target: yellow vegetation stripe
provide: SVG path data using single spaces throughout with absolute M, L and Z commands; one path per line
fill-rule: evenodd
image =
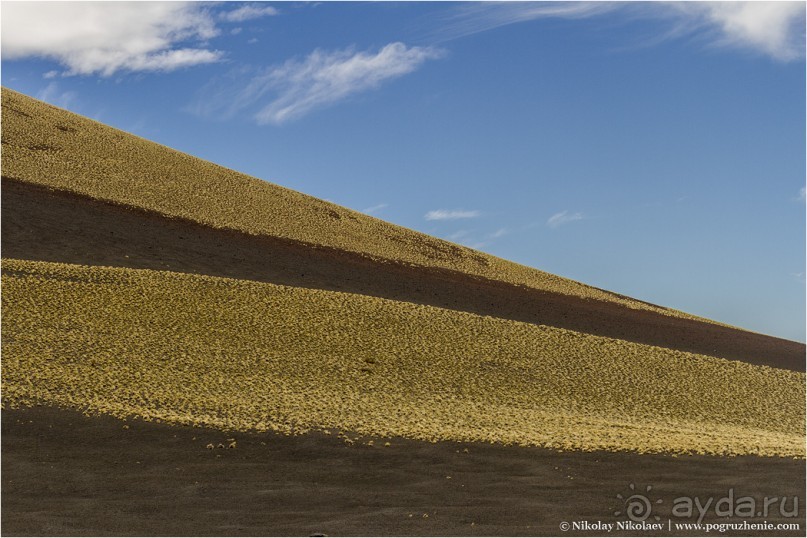
M 804 457 L 805 374 L 501 319 L 359 295 L 168 272 L 70 265 L 5 259 L 3 263 L 2 315 L 3 397 L 6 405 L 41 403 L 79 408 L 91 412 L 216 427 L 228 430 L 277 430 L 289 433 L 338 427 L 368 435 L 403 436 L 419 439 L 497 442 L 582 450 L 775 455 Z
M 78 193 L 94 198 L 154 211 L 167 216 L 190 219 L 213 227 L 237 230 L 251 234 L 275 236 L 356 253 L 378 260 L 390 260 L 405 264 L 454 270 L 481 277 L 563 294 L 620 303 L 631 308 L 648 310 L 672 316 L 702 319 L 678 311 L 655 306 L 598 289 L 407 229 L 219 166 L 57 108 L 3 87 L 2 92 L 3 147 L 2 160 L 3 175 L 23 181 Z

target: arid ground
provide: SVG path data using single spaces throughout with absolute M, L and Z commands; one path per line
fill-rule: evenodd
M 237 435 L 238 449 L 205 449 L 208 443 L 225 443 L 230 436 L 219 431 L 98 417 L 89 418 L 73 411 L 35 408 L 3 412 L 3 532 L 7 535 L 301 535 L 320 533 L 331 535 L 561 535 L 559 523 L 581 520 L 615 522 L 614 512 L 624 508 L 617 494 L 626 497 L 632 482 L 639 488 L 653 486 L 651 498 L 664 500 L 656 508 L 666 529 L 660 533 L 613 533 L 619 535 L 669 535 L 666 526 L 673 499 L 683 496 L 724 498 L 732 487 L 738 496 L 800 497 L 798 518 L 768 517 L 768 522 L 804 522 L 804 460 L 772 458 L 641 455 L 626 453 L 553 452 L 545 449 L 444 442 L 433 444 L 393 438 L 390 447 L 347 446 L 334 436 Z M 804 533 L 778 531 L 756 535 L 800 535 Z M 703 535 L 705 531 L 681 532 L 672 535 Z M 703 522 L 721 522 L 712 513 Z M 678 522 L 695 522 L 696 518 L 674 518 Z
M 670 525 L 698 520 L 670 513 L 677 498 L 787 498 L 786 513 L 798 495 L 797 516 L 785 517 L 775 502 L 767 515 L 723 517 L 708 509 L 703 523 L 799 523 L 800 531 L 727 531 L 729 535 L 804 535 L 804 345 L 735 328 L 549 275 L 412 232 L 221 169 L 3 89 L 2 214 L 3 307 L 2 533 L 17 535 L 601 535 L 601 529 L 563 531 L 561 523 L 626 521 L 626 498 L 638 491 L 654 503 L 648 522 L 661 522 L 660 532 L 623 531 L 610 534 L 703 535 L 705 530 L 678 530 Z M 259 216 L 251 229 L 226 207 L 216 214 L 216 196 L 229 189 Z M 133 194 L 163 173 L 170 189 L 135 200 Z M 183 203 L 193 188 L 194 170 L 207 172 L 206 196 Z M 343 318 L 320 317 L 342 304 Z

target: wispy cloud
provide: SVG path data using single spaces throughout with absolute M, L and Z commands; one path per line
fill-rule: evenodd
M 427 36 L 435 42 L 443 42 L 513 24 L 544 18 L 560 18 L 569 19 L 594 17 L 618 11 L 632 18 L 651 18 L 665 20 L 670 26 L 669 30 L 656 37 L 655 41 L 687 37 L 699 37 L 714 46 L 745 49 L 758 52 L 784 62 L 804 57 L 804 30 L 805 4 L 801 2 L 480 2 L 452 7 L 441 17 L 433 17 L 430 24 L 438 26 Z
M 803 187 L 799 190 L 799 192 L 797 200 L 803 202 L 807 200 L 807 188 Z
M 578 212 L 570 214 L 566 209 L 565 211 L 560 212 L 553 215 L 547 220 L 546 225 L 553 229 L 568 223 L 581 220 L 584 218 L 582 213 Z
M 463 210 L 459 209 L 455 210 L 439 209 L 427 212 L 424 216 L 425 220 L 429 221 L 448 220 L 469 219 L 481 216 L 481 212 L 477 210 Z
M 378 212 L 387 207 L 388 207 L 388 203 L 381 203 L 364 209 L 360 212 L 370 215 L 371 215 Z
M 462 229 L 448 235 L 447 238 L 452 241 L 460 241 L 463 239 L 468 237 L 471 231 Z
M 8 60 L 36 57 L 54 60 L 65 66 L 67 75 L 92 75 L 109 76 L 120 71 L 170 71 L 185 67 L 218 61 L 223 56 L 221 52 L 205 48 L 180 46 L 188 40 L 206 40 L 218 34 L 213 18 L 201 4 L 164 2 L 4 2 L 2 8 L 2 58 Z
M 36 94 L 37 99 L 44 101 L 61 108 L 68 108 L 76 101 L 77 93 L 73 91 L 61 91 L 59 85 L 55 82 L 51 82 L 42 90 Z
M 474 249 L 481 249 L 494 243 L 499 239 L 510 232 L 505 228 L 500 228 L 492 232 L 486 233 L 476 232 L 472 229 L 460 229 L 443 237 L 449 240 Z
M 349 50 L 329 52 L 316 50 L 303 60 L 291 60 L 280 66 L 269 69 L 267 73 L 252 80 L 246 91 L 247 100 L 273 91 L 277 94 L 254 116 L 259 124 L 280 124 L 302 116 L 313 110 L 324 107 L 358 93 L 378 87 L 385 81 L 400 77 L 414 71 L 427 60 L 441 57 L 443 52 L 427 47 L 409 47 L 398 42 L 387 45 L 374 54 Z
M 219 18 L 224 21 L 229 22 L 242 22 L 267 16 L 273 16 L 278 14 L 278 10 L 274 7 L 257 4 L 248 4 L 232 10 L 220 13 Z
M 438 29 L 434 30 L 430 37 L 439 43 L 513 24 L 547 17 L 577 18 L 588 17 L 616 9 L 616 4 L 603 2 L 479 2 L 463 4 L 449 10 L 441 17 L 432 17 L 432 22 L 438 25 Z
M 323 108 L 356 94 L 376 88 L 385 82 L 413 72 L 428 60 L 443 57 L 443 51 L 430 47 L 407 47 L 404 43 L 396 42 L 387 45 L 376 52 L 357 52 L 352 49 L 332 51 L 316 50 L 303 59 L 290 59 L 283 64 L 269 67 L 251 75 L 242 70 L 231 75 L 228 80 L 215 81 L 202 90 L 191 110 L 201 115 L 229 117 L 248 108 L 259 108 L 252 116 L 258 123 L 279 125 L 301 117 L 315 110 Z

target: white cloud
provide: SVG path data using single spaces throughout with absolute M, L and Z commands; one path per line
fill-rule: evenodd
M 775 59 L 785 61 L 798 59 L 804 56 L 805 32 L 804 28 L 805 2 L 756 1 L 744 2 L 686 2 L 481 2 L 452 8 L 444 18 L 438 20 L 439 29 L 431 36 L 438 41 L 446 41 L 507 25 L 543 18 L 589 18 L 619 10 L 635 18 L 660 18 L 672 25 L 671 30 L 657 37 L 657 41 L 688 36 L 703 38 L 713 45 L 751 50 L 765 54 Z
M 584 219 L 583 214 L 578 212 L 571 214 L 567 211 L 563 211 L 553 215 L 547 220 L 546 224 L 551 228 L 556 228 L 567 223 L 576 221 Z
M 491 233 L 486 236 L 490 239 L 497 239 L 502 237 L 508 233 L 508 230 L 505 228 L 501 228 Z
M 213 82 L 203 89 L 195 104 L 190 107 L 193 112 L 202 115 L 218 115 L 230 117 L 242 110 L 252 107 L 260 107 L 253 117 L 258 123 L 279 125 L 301 117 L 317 109 L 323 108 L 361 92 L 377 88 L 384 82 L 413 72 L 428 60 L 441 57 L 443 53 L 439 50 L 429 47 L 408 47 L 401 42 L 387 44 L 377 52 L 356 52 L 350 49 L 334 51 L 316 50 L 303 59 L 291 59 L 283 64 L 267 68 L 247 80 L 248 72 L 244 70 L 232 72 L 228 80 Z
M 58 84 L 55 82 L 51 82 L 44 89 L 37 93 L 36 98 L 61 108 L 69 108 L 72 103 L 74 103 L 77 96 L 76 92 L 72 91 L 61 91 Z
M 242 22 L 267 16 L 273 16 L 278 14 L 278 10 L 274 7 L 255 4 L 251 4 L 242 6 L 236 9 L 221 13 L 218 18 L 227 22 Z
M 382 203 L 363 209 L 361 212 L 369 215 L 377 212 L 389 206 L 388 205 L 387 203 Z
M 374 54 L 363 52 L 355 53 L 349 50 L 330 52 L 316 50 L 303 60 L 291 60 L 252 80 L 246 94 L 260 96 L 271 90 L 277 91 L 277 95 L 254 116 L 259 124 L 281 124 L 289 120 L 298 118 L 315 109 L 323 107 L 357 93 L 378 87 L 383 81 L 396 78 L 412 72 L 427 60 L 439 57 L 441 53 L 433 48 L 415 47 L 408 48 L 402 43 L 390 43 Z
M 803 201 L 807 200 L 807 188 L 803 187 L 799 190 L 798 201 Z
M 804 47 L 804 30 L 805 2 L 752 2 L 677 2 L 670 5 L 695 32 L 699 29 L 711 37 L 712 43 L 719 46 L 735 47 L 758 51 L 778 60 L 789 61 L 803 57 Z
M 427 221 L 442 220 L 451 220 L 477 218 L 481 215 L 480 211 L 474 210 L 453 210 L 439 209 L 427 212 L 424 217 Z
M 189 40 L 202 40 L 212 38 L 218 34 L 213 18 L 201 4 L 165 2 L 4 2 L 2 8 L 2 58 L 8 60 L 37 57 L 55 60 L 66 68 L 69 75 L 94 75 L 109 76 L 120 71 L 171 71 L 179 68 L 218 61 L 223 53 L 205 48 L 184 47 L 179 45 Z
M 46 79 L 50 79 L 54 78 L 58 76 L 59 72 L 55 70 L 51 70 L 43 74 L 43 78 Z

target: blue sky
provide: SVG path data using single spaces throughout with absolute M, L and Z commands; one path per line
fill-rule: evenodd
M 768 334 L 805 341 L 805 79 L 803 3 L 526 3 L 510 4 L 412 3 L 24 3 L 2 2 L 2 85 L 199 157 L 393 222 L 579 281 Z

